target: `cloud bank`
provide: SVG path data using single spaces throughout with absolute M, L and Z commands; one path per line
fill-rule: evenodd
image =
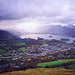
M 43 25 L 58 24 L 64 25 L 71 24 L 75 24 L 75 4 L 74 6 L 75 0 L 0 0 L 0 27 L 3 28 L 10 28 L 8 27 L 13 28 L 11 27 L 15 28 L 15 24 L 19 29 L 19 27 L 24 26 L 24 27 L 29 24 L 32 25 L 29 23 L 34 23 L 36 27 L 37 25 L 36 26 L 37 23 L 39 27 L 39 25 Z

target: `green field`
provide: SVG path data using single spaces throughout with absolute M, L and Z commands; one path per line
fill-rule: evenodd
M 7 58 L 5 59 L 10 61 L 10 58 Z
M 27 49 L 24 47 L 20 48 L 19 47 L 18 51 L 25 51 Z
M 59 67 L 55 67 L 57 68 L 61 69 L 59 68 L 65 69 L 65 67 L 63 66 Z
M 75 69 L 75 64 L 71 64 L 73 65 L 69 65 L 67 66 L 68 68 L 69 69 Z M 55 67 L 57 68 L 61 68 L 66 69 L 66 66 L 59 66 L 61 67 Z
M 24 59 L 29 57 L 23 57 Z
M 11 58 L 5 58 L 7 59 L 4 59 L 8 61 L 5 63 L 9 63 L 13 62 Z
M 17 43 L 14 45 L 25 45 L 25 43 Z
M 1 55 L 7 52 L 6 50 L 2 49 L 0 49 L 0 55 Z
M 7 50 L 11 49 L 11 47 L 3 47 Z
M 75 59 L 62 59 L 64 60 L 59 60 L 51 62 L 41 63 L 40 63 L 36 66 L 40 67 L 41 65 L 42 67 L 51 66 L 59 64 L 60 65 L 63 63 L 72 62 L 70 61 L 75 61 Z
M 68 66 L 70 70 L 71 69 L 75 69 L 75 64 L 70 65 Z

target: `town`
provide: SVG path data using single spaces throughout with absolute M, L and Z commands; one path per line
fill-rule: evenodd
M 51 58 L 56 57 L 54 58 L 60 57 L 64 58 L 65 60 L 65 58 L 74 59 L 75 57 L 75 45 L 74 43 L 70 43 L 64 42 L 60 40 L 56 40 L 54 39 L 52 40 L 38 39 L 37 40 L 28 38 L 28 39 L 26 38 L 24 39 L 19 39 L 15 41 L 16 40 L 0 40 L 0 49 L 4 50 L 6 52 L 1 52 L 4 53 L 0 55 L 0 70 L 2 71 L 6 71 L 6 69 L 9 65 L 10 66 L 9 69 L 9 71 L 11 71 L 15 69 L 16 70 L 24 65 L 26 65 L 30 62 L 33 61 L 37 63 L 38 63 L 37 59 L 43 57 L 47 56 L 45 57 L 49 58 L 49 57 Z

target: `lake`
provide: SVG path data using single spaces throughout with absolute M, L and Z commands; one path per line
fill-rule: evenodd
M 38 37 L 50 40 L 51 39 L 55 39 L 59 40 L 63 38 L 65 39 L 69 39 L 71 40 L 66 42 L 73 42 L 74 39 L 75 41 L 75 37 L 71 37 L 64 35 L 59 35 L 47 34 L 24 34 L 26 35 L 21 35 L 21 38 L 30 38 L 37 39 Z M 51 36 L 53 37 L 48 37 Z

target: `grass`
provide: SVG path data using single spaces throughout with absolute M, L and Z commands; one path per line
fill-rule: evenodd
M 70 70 L 71 69 L 75 69 L 75 64 L 70 65 L 68 66 Z
M 19 47 L 18 51 L 25 51 L 27 49 L 24 47 L 20 48 Z
M 25 43 L 17 43 L 14 45 L 25 45 Z
M 7 58 L 5 59 L 10 61 L 10 58 Z
M 63 66 L 59 67 L 55 67 L 57 68 L 60 68 L 65 69 L 65 67 Z
M 6 50 L 2 49 L 0 49 L 0 55 L 1 55 L 7 52 Z
M 66 66 L 69 68 L 67 69 L 75 69 L 75 64 L 70 65 Z M 60 66 L 62 67 L 55 67 L 57 68 L 61 68 L 65 69 L 65 66 Z
M 10 58 L 6 58 L 7 62 L 5 63 L 12 63 L 14 61 Z
M 7 50 L 11 49 L 11 47 L 3 47 Z
M 51 62 L 41 63 L 40 62 L 37 66 L 39 67 L 40 66 L 44 67 L 49 66 L 57 65 L 57 64 L 61 65 L 62 63 L 66 63 L 71 61 L 75 61 L 75 59 L 66 59 L 62 60 L 59 60 Z
M 35 69 L 29 69 L 22 71 L 16 71 L 0 74 L 3 75 L 75 75 L 75 70 L 60 69 L 52 68 L 53 69 L 45 68 L 37 68 Z
M 6 58 L 6 60 L 11 61 L 11 58 Z
M 27 57 L 22 57 L 25 58 L 29 58 Z
M 71 43 L 66 43 L 69 44 L 73 44 Z

